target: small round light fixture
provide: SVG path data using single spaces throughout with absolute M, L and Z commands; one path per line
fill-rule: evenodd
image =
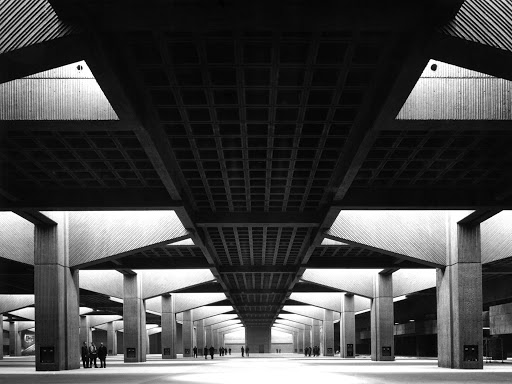
M 436 65 L 438 64 L 433 63 L 435 64 L 432 64 L 430 68 L 431 68 L 431 70 L 435 72 L 436 71 L 438 66 Z

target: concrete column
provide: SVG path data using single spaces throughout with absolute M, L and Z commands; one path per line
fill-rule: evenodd
M 298 332 L 298 352 L 299 354 L 303 354 L 304 352 L 304 331 L 303 329 L 299 329 Z
M 321 321 L 319 320 L 314 319 L 313 321 L 312 330 L 312 343 L 311 341 L 312 347 L 315 346 L 316 346 L 320 347 L 321 343 L 320 337 L 320 333 Z
M 183 334 L 183 357 L 193 357 L 193 317 L 192 310 L 188 310 L 183 312 L 183 326 L 182 330 Z
M 219 330 L 216 329 L 212 330 L 212 344 L 215 350 L 219 348 L 218 341 L 219 341 L 218 336 L 218 331 Z
M 21 336 L 19 331 L 18 330 L 18 323 L 14 321 L 9 323 L 9 346 L 10 356 L 21 356 Z M 3 338 L 2 340 L 2 350 L 3 348 Z
M 107 325 L 107 351 L 109 356 L 116 356 L 117 354 L 117 333 L 114 327 L 114 323 L 112 322 L 108 322 Z
M 4 318 L 2 313 L 0 313 L 0 318 L 1 322 L 0 325 L 0 329 L 2 332 L 2 337 L 0 337 L 0 360 L 4 359 L 3 358 L 3 349 L 4 345 L 3 332 L 3 320 Z
M 307 325 L 305 325 L 304 336 L 304 348 L 308 347 L 312 347 L 311 342 L 311 326 Z
M 205 338 L 205 334 L 204 319 L 196 321 L 196 336 L 197 340 L 198 356 L 203 356 L 203 351 L 204 347 L 206 344 Z
M 52 226 L 40 225 L 35 226 L 34 260 L 35 264 L 34 284 L 35 300 L 35 320 L 36 328 L 35 335 L 36 371 L 45 371 L 80 369 L 79 318 L 79 294 L 78 271 L 69 269 L 69 255 L 68 212 L 54 212 L 46 214 L 58 224 Z
M 373 282 L 373 296 L 371 307 L 371 359 L 374 361 L 394 361 L 394 324 L 393 301 L 393 295 L 392 274 L 383 275 L 381 274 L 375 274 Z
M 250 349 L 250 354 L 261 353 L 271 353 L 271 327 L 262 327 L 250 326 L 245 329 L 246 340 L 246 344 Z
M 79 340 L 80 346 L 82 346 L 84 341 L 85 342 L 86 342 L 89 347 L 92 340 L 92 330 L 89 323 L 89 317 L 87 316 L 80 316 L 80 321 Z
M 210 324 L 209 326 L 205 326 L 205 344 L 208 348 L 214 344 L 213 341 L 212 328 Z
M 356 345 L 355 328 L 354 296 L 349 294 L 344 294 L 342 297 L 341 315 L 340 324 L 340 357 L 345 358 L 354 358 L 356 353 L 355 349 Z
M 176 359 L 176 328 L 175 301 L 175 296 L 170 294 L 166 295 L 163 295 L 161 299 L 162 301 L 162 315 L 161 320 L 162 332 L 161 336 L 162 354 L 162 359 Z
M 141 278 L 135 274 L 124 274 L 124 295 L 123 312 L 124 330 L 123 335 L 124 357 L 124 362 L 146 362 L 146 353 L 147 341 L 145 305 L 142 294 L 142 285 Z
M 294 331 L 293 331 L 292 335 L 293 347 L 293 351 L 294 353 L 298 353 L 298 332 Z
M 437 323 L 438 345 L 438 363 L 439 367 L 463 369 L 483 369 L 482 296 L 481 238 L 480 233 L 480 225 L 474 226 L 459 225 L 453 217 L 447 216 L 447 268 L 437 270 Z
M 334 311 L 326 309 L 324 309 L 323 330 L 323 356 L 334 356 Z

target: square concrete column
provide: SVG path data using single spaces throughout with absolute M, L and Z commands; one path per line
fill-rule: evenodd
M 373 298 L 371 302 L 371 359 L 374 361 L 394 361 L 394 323 L 393 300 L 393 295 L 392 274 L 388 274 L 384 275 L 379 273 L 374 276 L 373 283 Z
M 183 357 L 193 357 L 193 317 L 192 310 L 188 310 L 183 312 L 183 321 L 182 328 L 183 340 L 182 338 L 183 346 Z
M 116 356 L 117 354 L 117 331 L 115 330 L 114 323 L 112 322 L 108 322 L 107 325 L 107 351 L 109 356 Z
M 355 357 L 355 347 L 356 345 L 355 328 L 354 296 L 349 294 L 342 295 L 340 327 L 340 357 L 345 358 L 351 358 Z
M 0 325 L 0 329 L 2 332 L 2 338 L 0 338 L 1 341 L 0 346 L 0 360 L 4 359 L 3 358 L 3 346 L 4 348 L 3 339 L 3 315 L 4 314 L 0 313 L 0 318 L 1 322 Z
M 304 331 L 303 329 L 299 329 L 298 332 L 298 353 L 303 353 L 304 351 Z
M 123 281 L 124 294 L 123 307 L 123 315 L 124 327 L 123 334 L 124 362 L 146 362 L 146 356 L 147 340 L 145 303 L 142 294 L 142 285 L 141 278 L 135 274 L 125 274 Z
M 316 346 L 320 347 L 321 343 L 320 335 L 321 335 L 320 331 L 321 325 L 321 321 L 319 320 L 314 319 L 313 321 L 312 330 L 312 342 L 311 340 L 312 347 Z
M 207 326 L 205 326 L 205 346 L 209 347 L 208 348 L 214 344 L 213 342 L 213 338 L 212 329 L 211 325 Z
M 175 296 L 168 294 L 161 297 L 162 303 L 162 312 L 161 323 L 162 331 L 161 335 L 162 355 L 162 359 L 176 359 L 176 327 L 175 300 Z
M 334 356 L 334 311 L 326 309 L 324 309 L 324 316 L 322 329 L 323 331 L 323 356 Z
M 271 353 L 271 327 L 266 327 L 250 326 L 245 329 L 246 340 L 245 338 L 246 345 L 250 350 L 250 354 L 259 353 Z
M 10 322 L 9 327 L 9 348 L 10 356 L 21 356 L 21 335 L 18 329 L 18 323 L 13 321 L 14 322 Z M 2 343 L 2 350 L 3 348 L 3 341 Z
M 456 220 L 450 216 L 447 219 L 447 268 L 437 270 L 437 323 L 438 345 L 438 363 L 439 367 L 463 369 L 483 369 L 483 364 L 482 293 L 481 238 L 479 225 L 473 226 L 468 226 L 457 224 Z
M 212 330 L 212 344 L 215 350 L 216 348 L 216 351 L 219 347 L 219 342 L 218 331 L 219 330 L 216 329 Z
M 205 339 L 206 340 L 204 323 L 204 319 L 196 321 L 196 336 L 198 352 L 198 356 L 203 356 L 203 350 L 206 343 Z
M 83 342 L 86 342 L 89 347 L 92 340 L 92 330 L 89 323 L 89 318 L 90 317 L 81 315 L 80 319 L 79 342 L 81 347 L 83 344 Z
M 69 251 L 68 214 L 64 212 L 53 212 L 46 215 L 58 224 L 52 226 L 40 225 L 35 226 L 34 258 L 35 264 L 34 282 L 35 304 L 35 321 L 36 327 L 35 336 L 36 370 L 45 371 L 80 369 L 79 318 L 79 294 L 78 271 L 69 269 Z
M 303 341 L 304 348 L 311 347 L 312 347 L 311 342 L 311 326 L 307 325 L 305 325 L 304 336 L 304 343 Z

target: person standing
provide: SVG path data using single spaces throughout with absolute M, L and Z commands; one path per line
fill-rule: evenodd
M 246 354 L 248 358 L 249 356 L 249 348 L 247 345 L 246 350 Z
M 244 348 L 242 345 L 241 350 L 241 354 L 243 358 L 244 356 Z
M 203 352 L 205 359 L 207 359 L 208 353 L 208 349 L 206 345 L 203 350 Z
M 228 352 L 229 350 L 229 355 L 231 355 L 231 348 L 229 348 L 229 349 Z
M 84 368 L 88 368 L 90 367 L 89 362 L 89 349 L 86 342 L 84 341 L 82 346 L 81 349 L 81 354 L 83 365 Z
M 98 357 L 100 361 L 100 368 L 106 368 L 106 362 L 107 350 L 106 345 L 105 347 L 103 343 L 100 343 L 100 345 L 98 349 Z
M 194 358 L 197 358 L 197 354 L 198 350 L 197 346 L 194 346 L 193 348 L 193 352 Z
M 210 355 L 212 360 L 213 358 L 214 360 L 214 348 L 212 345 L 209 349 Z
M 96 346 L 95 346 L 94 342 L 91 342 L 91 344 L 89 348 L 90 362 L 90 368 L 94 362 L 94 367 L 97 368 L 97 354 L 98 354 Z

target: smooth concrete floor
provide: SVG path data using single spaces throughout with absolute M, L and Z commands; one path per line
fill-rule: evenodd
M 327 358 L 319 357 L 315 358 L 289 354 L 274 354 L 259 355 L 251 354 L 250 358 L 237 356 L 217 357 L 213 360 L 187 358 L 163 361 L 158 355 L 149 355 L 146 363 L 124 364 L 121 356 L 107 358 L 107 368 L 103 369 L 97 368 L 55 372 L 35 372 L 34 357 L 5 357 L 0 362 L 0 383 L 12 384 L 19 383 L 55 384 L 60 383 L 79 384 L 98 383 L 121 384 L 146 384 L 169 383 L 202 384 L 253 384 L 291 383 L 295 384 L 354 383 L 405 383 L 409 384 L 432 383 L 512 383 L 512 366 L 511 362 L 485 364 L 483 370 L 456 370 L 437 368 L 437 360 L 399 359 L 393 362 L 373 362 L 368 359 L 360 359 L 346 360 L 334 357 Z

